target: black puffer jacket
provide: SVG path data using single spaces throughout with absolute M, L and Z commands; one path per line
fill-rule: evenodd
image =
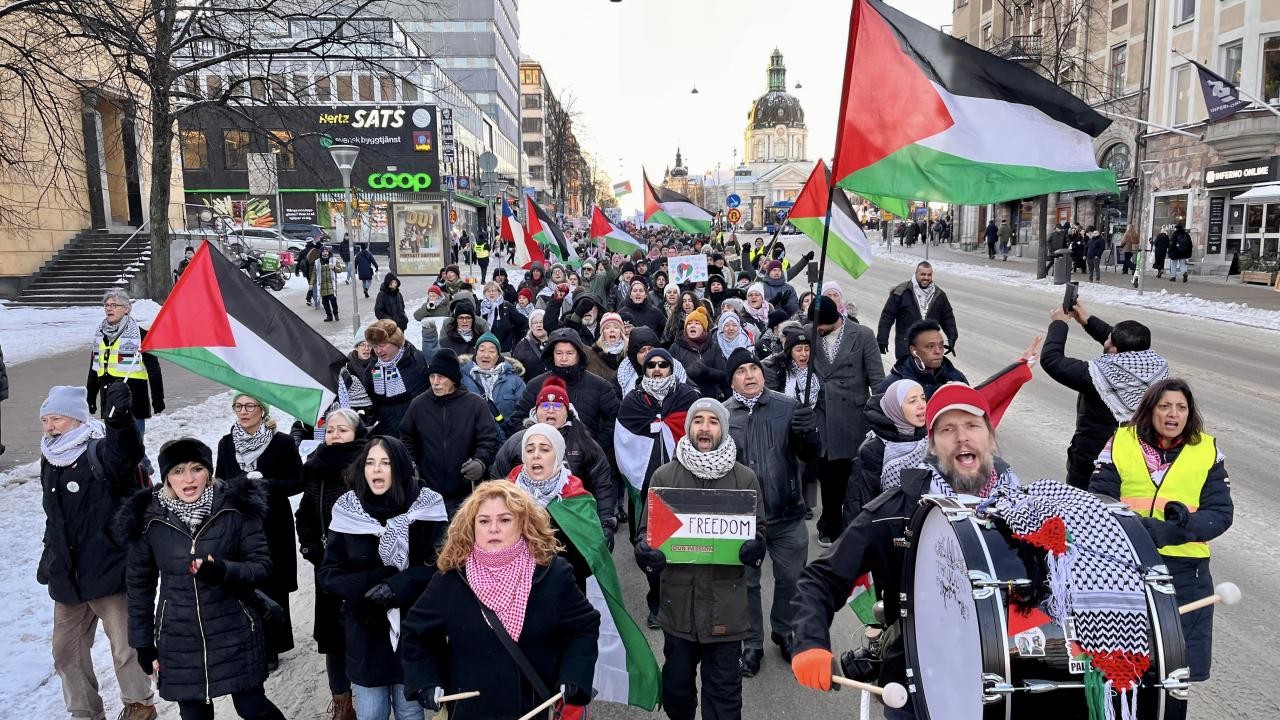
M 260 686 L 267 676 L 262 620 L 244 601 L 273 571 L 263 526 L 268 511 L 264 485 L 237 478 L 215 484 L 211 513 L 195 532 L 156 499 L 158 488 L 138 491 L 117 516 L 114 527 L 116 538 L 129 543 L 128 575 L 129 645 L 135 648 L 155 646 L 160 654 L 159 694 L 169 701 L 210 699 Z M 211 556 L 226 565 L 226 580 L 214 585 L 190 573 L 192 560 Z
M 737 447 L 737 461 L 755 471 L 759 481 L 763 499 L 766 523 L 771 524 L 802 520 L 806 510 L 799 474 L 799 461 L 815 461 L 820 451 L 820 439 L 816 430 L 804 434 L 793 432 L 791 424 L 799 402 L 783 394 L 766 389 L 751 409 L 732 398 L 723 404 L 729 413 L 729 432 Z
M 461 465 L 472 458 L 489 467 L 499 447 L 498 428 L 484 398 L 469 392 L 459 385 L 452 394 L 438 398 L 430 389 L 411 403 L 400 427 L 400 438 L 412 453 L 424 485 L 442 494 L 451 512 L 471 493 L 472 485 L 461 476 Z
M 709 334 L 701 347 L 695 346 L 683 335 L 672 345 L 670 351 L 674 359 L 683 365 L 691 382 L 695 384 L 702 397 L 720 400 L 729 395 L 729 380 L 726 370 L 726 360 L 714 336 Z
M 624 321 L 629 322 L 634 327 L 647 327 L 657 334 L 663 333 L 667 322 L 667 318 L 663 311 L 657 307 L 647 299 L 639 304 L 632 302 L 628 299 L 627 303 L 619 305 L 618 313 Z
M 543 352 L 546 346 L 527 334 L 517 342 L 512 353 L 513 357 L 520 362 L 524 369 L 521 377 L 527 381 L 546 372 L 547 366 L 543 359 Z
M 565 454 L 564 461 L 571 473 L 581 481 L 584 487 L 595 499 L 602 526 L 613 529 L 616 525 L 614 514 L 616 506 L 611 465 L 603 449 L 587 433 L 578 420 L 561 428 L 561 433 L 565 440 Z M 498 452 L 490 468 L 493 478 L 506 478 L 516 466 L 522 464 L 524 429 L 507 439 Z
M 554 372 L 564 380 L 572 403 L 585 428 L 607 453 L 612 449 L 614 423 L 620 404 L 620 392 L 617 385 L 586 371 L 589 351 L 576 332 L 567 328 L 562 328 L 552 333 L 543 352 L 543 361 L 549 369 L 554 365 L 553 355 L 556 342 L 571 342 L 578 351 L 579 363 L 572 368 L 551 370 L 527 380 L 526 387 L 513 413 L 504 424 L 504 430 L 509 434 L 519 431 L 535 402 L 544 382 Z
M 382 282 L 375 301 L 374 315 L 378 319 L 392 319 L 402 331 L 407 328 L 408 320 L 405 309 L 405 304 L 398 277 L 393 272 L 388 272 Z M 397 282 L 397 287 L 393 289 L 389 285 L 393 281 Z
M 333 503 L 348 490 L 344 474 L 346 469 L 361 453 L 365 444 L 362 434 L 355 441 L 336 445 L 320 445 L 308 458 L 303 467 L 304 493 L 295 516 L 297 533 L 302 555 L 317 571 L 324 558 L 326 533 L 331 520 Z M 340 616 L 341 598 L 322 590 L 317 578 L 313 632 L 313 636 L 322 655 L 343 649 Z

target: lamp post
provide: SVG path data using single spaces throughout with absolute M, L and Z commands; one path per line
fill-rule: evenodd
M 1154 198 L 1153 193 L 1150 202 L 1146 202 L 1144 196 L 1151 194 L 1151 180 L 1157 161 L 1153 160 L 1145 160 L 1140 163 L 1144 179 L 1142 192 L 1139 198 L 1140 207 L 1146 206 L 1144 213 L 1148 216 L 1147 226 L 1146 241 L 1140 235 L 1136 268 L 1138 275 L 1137 287 L 1140 296 L 1144 294 L 1145 286 L 1145 250 L 1154 234 Z
M 358 146 L 348 145 L 333 145 L 328 148 L 332 158 L 342 177 L 346 195 L 344 205 L 344 223 L 348 253 L 352 266 L 349 270 L 349 277 L 353 278 L 350 283 L 353 303 L 352 310 L 353 335 L 359 332 L 360 316 L 357 285 L 352 274 L 354 268 L 356 255 L 354 249 L 354 242 L 352 226 L 352 215 L 353 193 L 351 176 L 359 151 Z

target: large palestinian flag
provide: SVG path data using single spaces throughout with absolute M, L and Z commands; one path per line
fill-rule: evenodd
M 710 234 L 712 216 L 709 212 L 693 203 L 688 197 L 669 189 L 661 187 L 655 188 L 648 179 L 646 172 L 643 179 L 645 188 L 644 207 L 644 222 L 666 225 L 690 234 Z
M 833 192 L 829 227 L 825 232 L 828 241 L 825 247 L 827 256 L 856 278 L 860 277 L 871 264 L 872 256 L 870 243 L 848 198 L 843 191 L 837 188 Z M 829 174 L 824 161 L 819 160 L 815 165 L 808 180 L 787 217 L 789 222 L 815 242 L 822 246 L 826 219 L 829 182 Z
M 527 231 L 541 247 L 548 249 L 562 261 L 575 260 L 577 255 L 572 246 L 567 240 L 563 231 L 546 212 L 543 208 L 530 197 L 525 195 L 526 213 L 525 217 Z
M 271 294 L 253 282 L 207 242 L 202 244 L 161 308 L 146 337 L 141 350 L 166 359 L 193 372 L 276 407 L 313 426 L 337 396 L 338 373 L 347 361 L 346 357 Z
M 878 0 L 855 0 L 852 11 L 833 171 L 837 183 L 845 189 L 869 195 L 969 204 L 985 204 L 1068 190 L 1116 191 L 1115 174 L 1096 165 L 1092 142 L 1111 122 L 1074 96 L 1030 70 L 933 29 Z
M 592 220 L 590 227 L 590 235 L 592 239 L 604 238 L 607 249 L 615 253 L 629 255 L 636 250 L 648 250 L 645 245 L 625 231 L 612 224 L 598 206 L 593 208 Z
M 500 230 L 500 238 L 505 241 L 513 243 L 515 247 L 515 264 L 527 270 L 534 262 L 545 263 L 545 258 L 540 245 L 529 237 L 524 228 L 518 221 L 505 197 L 502 200 L 502 222 Z
M 680 382 L 673 388 L 662 405 L 681 409 L 663 414 L 660 408 L 653 407 L 645 401 L 646 395 L 628 393 L 621 404 L 615 424 L 614 437 L 615 455 L 619 469 L 627 481 L 627 490 L 637 517 L 641 509 L 640 504 L 647 480 L 658 467 L 673 458 L 676 444 L 685 434 L 685 424 L 688 408 L 698 397 L 697 392 Z M 661 442 L 660 452 L 655 453 L 656 445 Z

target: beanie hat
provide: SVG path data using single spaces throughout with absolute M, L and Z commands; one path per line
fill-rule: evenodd
M 462 380 L 461 369 L 457 353 L 452 348 L 441 348 L 435 352 L 427 370 L 428 377 L 433 374 L 439 374 L 451 380 L 456 384 L 460 384 Z
M 764 267 L 765 273 L 771 273 L 775 269 L 782 269 L 782 263 L 777 260 L 772 260 L 765 263 Z
M 768 328 L 771 329 L 785 321 L 791 316 L 783 309 L 779 308 L 770 311 L 768 314 Z
M 733 312 L 741 316 L 745 314 L 745 304 L 742 299 L 735 297 L 726 297 L 721 302 L 721 310 L 726 305 L 732 308 Z
M 807 335 L 803 329 L 793 327 L 784 331 L 784 350 L 788 356 L 794 348 L 800 345 L 810 346 L 810 341 Z
M 837 282 L 832 280 L 828 280 L 823 283 L 820 294 L 825 295 L 829 292 L 834 291 L 838 294 L 841 299 L 843 299 L 843 290 Z
M 737 282 L 751 282 L 754 278 L 754 274 L 746 271 L 741 271 L 737 273 Z
M 753 282 L 747 289 L 746 293 L 748 296 L 753 293 L 758 293 L 762 296 L 765 296 L 764 288 L 763 284 L 759 282 Z
M 534 299 L 533 291 L 530 288 L 526 287 L 520 289 L 517 294 L 518 298 L 524 298 L 532 303 Z
M 643 360 L 645 364 L 654 359 L 664 359 L 671 364 L 673 371 L 675 366 L 675 360 L 668 350 L 660 347 L 653 347 L 646 355 Z
M 501 344 L 498 338 L 490 332 L 486 332 L 479 337 L 475 342 L 474 346 L 477 351 L 480 345 L 487 342 L 492 344 L 501 357 L 502 349 Z
M 428 287 L 427 291 L 428 295 L 434 294 L 440 296 L 444 296 L 444 290 L 437 285 L 433 284 Z
M 721 274 L 713 273 L 708 276 L 707 285 L 708 289 L 713 283 L 719 283 L 723 288 L 727 284 L 724 278 Z
M 835 323 L 842 317 L 834 300 L 824 296 L 818 296 L 814 301 L 811 307 L 811 316 L 815 318 L 816 323 L 820 325 L 827 325 Z
M 616 323 L 621 327 L 625 327 L 624 322 L 620 315 L 614 312 L 610 312 L 605 314 L 600 320 L 599 325 L 602 330 L 607 323 Z
M 691 404 L 688 410 L 685 423 L 685 432 L 686 436 L 690 435 L 691 426 L 696 415 L 702 411 L 708 410 L 714 413 L 720 421 L 724 436 L 728 437 L 729 413 L 723 404 L 713 398 L 701 398 Z
M 161 478 L 164 479 L 175 466 L 189 462 L 198 462 L 212 473 L 214 468 L 213 454 L 209 446 L 197 439 L 190 437 L 185 437 L 166 442 L 161 446 L 158 456 L 158 464 Z
M 82 386 L 54 386 L 50 388 L 49 395 L 40 407 L 39 413 L 41 418 L 47 415 L 59 415 L 77 420 L 82 423 L 87 423 L 92 419 L 87 400 L 87 389 Z
M 621 266 L 619 270 L 620 275 L 629 272 L 635 273 L 636 268 L 634 264 L 630 262 L 624 262 Z
M 523 445 L 531 437 L 536 436 L 545 437 L 552 446 L 555 453 L 555 461 L 557 472 L 564 462 L 566 443 L 560 431 L 547 423 L 536 423 L 525 430 L 521 444 L 521 450 L 523 455 Z
M 554 402 L 563 403 L 567 405 L 571 402 L 567 387 L 562 379 L 554 375 L 550 375 L 544 382 L 537 396 L 535 406 L 547 402 Z
M 734 350 L 727 359 L 726 366 L 726 372 L 731 380 L 738 368 L 747 364 L 753 364 L 759 367 L 763 370 L 763 366 L 758 358 L 747 348 L 739 347 Z
M 474 317 L 475 313 L 475 308 L 473 303 L 469 300 L 461 300 L 455 304 L 452 310 L 452 315 L 454 319 L 456 319 L 464 315 Z
M 710 320 L 704 307 L 700 306 L 686 316 L 684 323 L 685 329 L 690 324 L 694 322 L 701 324 L 705 331 L 711 328 Z
M 389 343 L 399 346 L 403 346 L 405 342 L 404 334 L 392 319 L 383 319 L 373 322 L 365 331 L 364 337 L 366 341 L 375 346 L 384 343 Z

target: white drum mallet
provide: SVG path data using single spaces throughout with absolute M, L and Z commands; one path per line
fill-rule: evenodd
M 1242 594 L 1238 586 L 1230 582 L 1223 582 L 1214 587 L 1214 594 L 1179 607 L 1179 614 L 1185 614 L 1215 604 L 1233 605 L 1240 602 Z
M 447 702 L 453 702 L 478 697 L 481 693 L 478 691 L 468 691 L 456 693 L 448 695 L 443 695 L 443 690 L 439 690 L 435 698 L 437 704 L 442 705 Z
M 883 687 L 850 679 L 837 675 L 832 674 L 831 681 L 836 684 L 857 689 L 880 696 L 883 703 L 887 706 L 893 708 L 901 708 L 906 704 L 908 697 L 907 690 L 899 683 L 888 683 Z
M 548 708 L 552 706 L 563 697 L 563 692 L 558 692 L 540 705 L 535 708 L 528 713 L 520 717 L 519 720 L 531 720 Z

